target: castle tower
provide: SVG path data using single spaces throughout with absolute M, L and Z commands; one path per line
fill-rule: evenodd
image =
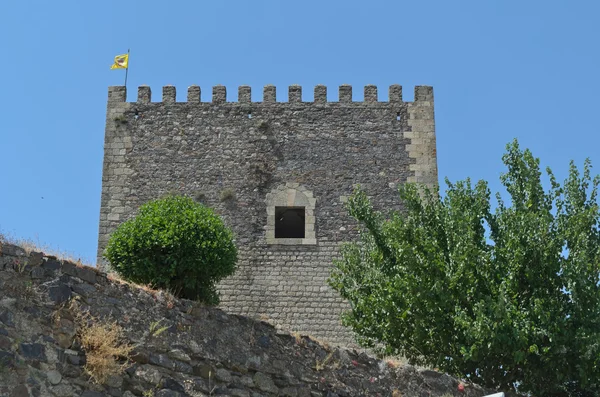
M 315 86 L 313 102 L 304 102 L 301 86 L 289 86 L 288 102 L 276 102 L 276 86 L 264 86 L 263 102 L 252 102 L 250 86 L 239 86 L 237 102 L 228 102 L 225 86 L 213 87 L 211 102 L 200 102 L 200 86 L 189 86 L 186 102 L 177 102 L 175 87 L 163 87 L 162 102 L 152 102 L 150 87 L 139 87 L 137 102 L 126 102 L 126 87 L 109 87 L 105 138 L 98 254 L 98 266 L 106 267 L 102 254 L 110 234 L 119 224 L 133 216 L 140 205 L 168 193 L 187 195 L 215 209 L 234 231 L 239 252 L 238 271 L 220 285 L 222 309 L 249 316 L 265 316 L 283 328 L 310 334 L 333 343 L 347 344 L 352 341 L 350 331 L 341 326 L 339 314 L 349 306 L 327 285 L 333 259 L 339 255 L 338 244 L 355 238 L 356 224 L 347 214 L 343 204 L 357 183 L 373 198 L 374 205 L 381 209 L 399 208 L 397 185 L 408 181 L 433 185 L 437 183 L 437 170 L 433 91 L 431 87 L 417 85 L 413 102 L 403 102 L 401 85 L 390 86 L 388 101 L 378 101 L 377 86 L 365 86 L 363 102 L 353 102 L 352 86 L 339 86 L 339 102 L 327 101 L 327 86 Z

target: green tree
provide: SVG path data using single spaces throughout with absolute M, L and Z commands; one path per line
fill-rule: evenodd
M 140 206 L 137 216 L 121 224 L 110 237 L 105 254 L 113 269 L 122 277 L 127 280 L 169 290 L 179 297 L 202 301 L 211 305 L 219 302 L 216 283 L 236 270 L 237 250 L 233 241 L 233 234 L 212 210 L 185 197 L 177 196 L 169 196 Z
M 473 186 L 469 180 L 447 184 L 446 196 L 408 184 L 399 189 L 404 211 L 392 213 L 387 218 L 374 210 L 365 192 L 358 189 L 348 201 L 349 213 L 362 224 L 359 241 L 344 245 L 329 282 L 351 304 L 351 310 L 343 315 L 344 322 L 353 328 L 361 344 L 404 356 L 412 363 L 432 366 L 488 387 L 529 392 L 536 396 L 600 396 L 600 297 L 599 276 L 600 254 L 599 213 L 597 194 L 600 178 L 590 176 L 591 162 L 586 159 L 582 175 L 572 161 L 568 178 L 561 186 L 548 168 L 550 186 L 547 191 L 542 186 L 539 162 L 529 150 L 521 151 L 516 140 L 508 145 L 503 160 L 508 169 L 500 178 L 510 197 L 508 206 L 497 193 L 497 208 L 491 211 L 489 187 L 484 180 Z

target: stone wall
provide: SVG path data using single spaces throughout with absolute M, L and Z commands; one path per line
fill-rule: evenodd
M 340 243 L 354 238 L 356 226 L 342 205 L 357 183 L 365 189 L 380 209 L 398 209 L 397 185 L 408 181 L 436 184 L 437 174 L 432 87 L 416 86 L 414 103 L 402 101 L 402 87 L 394 85 L 389 88 L 388 102 L 378 101 L 377 86 L 365 86 L 363 102 L 353 102 L 351 85 L 339 87 L 339 102 L 327 102 L 327 87 L 315 86 L 314 102 L 303 102 L 301 86 L 289 86 L 288 102 L 276 102 L 274 85 L 264 87 L 263 102 L 251 102 L 250 87 L 239 87 L 237 102 L 228 102 L 225 86 L 213 87 L 212 102 L 200 102 L 200 87 L 189 87 L 187 102 L 176 102 L 175 86 L 164 87 L 162 102 L 152 102 L 150 87 L 139 87 L 137 102 L 127 103 L 125 87 L 109 87 L 98 254 L 100 269 L 107 265 L 100 259 L 110 234 L 120 223 L 133 216 L 140 205 L 168 193 L 188 195 L 214 208 L 234 231 L 240 252 L 239 271 L 220 285 L 222 308 L 232 313 L 267 317 L 289 329 L 310 333 L 334 343 L 347 345 L 352 342 L 349 331 L 340 324 L 339 315 L 347 306 L 326 282 Z M 281 202 L 306 208 L 306 233 L 302 239 L 277 239 L 274 234 L 274 206 Z
M 105 396 L 124 397 L 169 397 L 213 395 L 247 397 L 280 396 L 298 397 L 321 396 L 401 396 L 405 397 L 480 396 L 484 394 L 478 387 L 467 385 L 464 392 L 458 392 L 458 381 L 452 377 L 429 370 L 418 370 L 411 366 L 378 360 L 364 353 L 338 348 L 331 348 L 311 338 L 279 331 L 271 325 L 184 300 L 176 300 L 161 292 L 144 289 L 109 279 L 107 275 L 92 268 L 58 260 L 40 253 L 27 253 L 20 247 L 0 243 L 0 397 L 101 397 Z M 80 313 L 88 311 L 102 323 L 115 322 L 124 329 L 123 342 L 135 346 L 130 362 L 124 362 L 124 372 L 110 376 L 103 384 L 92 383 L 85 371 L 90 352 L 82 347 L 80 336 L 84 330 L 75 319 L 72 305 L 76 301 Z

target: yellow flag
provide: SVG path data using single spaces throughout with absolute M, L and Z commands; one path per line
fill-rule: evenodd
M 123 55 L 119 55 L 115 57 L 114 63 L 111 67 L 110 69 L 127 69 L 128 67 L 128 60 L 129 54 L 125 54 Z

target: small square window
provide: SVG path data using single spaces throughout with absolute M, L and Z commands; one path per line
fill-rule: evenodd
M 305 207 L 275 207 L 275 238 L 305 238 Z

